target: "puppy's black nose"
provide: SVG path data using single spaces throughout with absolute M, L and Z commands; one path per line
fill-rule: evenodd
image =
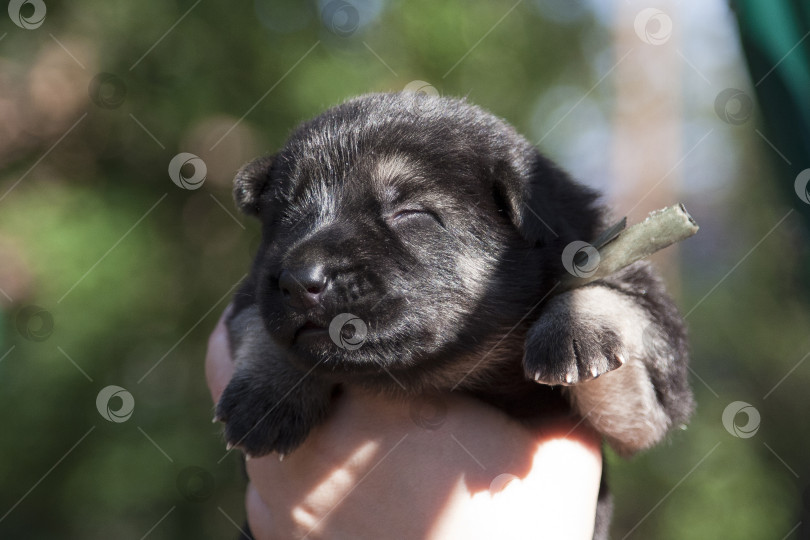
M 308 309 L 320 304 L 323 293 L 327 287 L 328 281 L 323 266 L 317 265 L 316 266 L 282 271 L 279 277 L 279 287 L 285 301 L 290 307 L 301 310 Z

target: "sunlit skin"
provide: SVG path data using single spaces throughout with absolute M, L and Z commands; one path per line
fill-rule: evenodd
M 349 388 L 338 398 L 327 422 L 315 429 L 300 448 L 280 462 L 276 454 L 247 461 L 249 481 L 246 498 L 248 520 L 256 539 L 323 538 L 501 538 L 591 539 L 602 464 L 599 436 L 583 424 L 568 418 L 548 418 L 535 433 L 497 410 L 456 393 L 440 396 L 446 408 L 444 419 L 434 430 L 421 427 L 412 420 L 412 402 L 395 400 Z M 208 386 L 216 403 L 233 372 L 225 326 L 221 319 L 209 340 L 206 367 Z

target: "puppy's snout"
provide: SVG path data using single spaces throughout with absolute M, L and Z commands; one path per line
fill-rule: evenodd
M 328 279 L 322 264 L 308 267 L 293 269 L 284 269 L 279 276 L 279 287 L 283 297 L 288 306 L 298 310 L 305 310 L 320 305 L 325 290 L 328 284 Z

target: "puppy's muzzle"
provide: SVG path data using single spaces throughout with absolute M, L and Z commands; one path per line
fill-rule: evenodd
M 279 287 L 285 302 L 288 308 L 302 313 L 322 305 L 324 295 L 329 283 L 323 265 L 314 265 L 312 266 L 283 270 L 279 276 Z

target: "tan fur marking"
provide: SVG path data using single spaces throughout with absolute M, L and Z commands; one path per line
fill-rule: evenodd
M 624 346 L 626 360 L 622 366 L 598 378 L 572 386 L 568 390 L 574 409 L 598 430 L 604 434 L 613 448 L 622 455 L 628 455 L 650 447 L 662 439 L 669 427 L 669 418 L 658 401 L 642 357 L 650 352 L 645 350 L 642 337 L 644 329 L 649 323 L 647 316 L 632 300 L 617 292 L 605 287 L 593 286 L 572 291 L 574 316 L 602 320 L 618 333 Z

